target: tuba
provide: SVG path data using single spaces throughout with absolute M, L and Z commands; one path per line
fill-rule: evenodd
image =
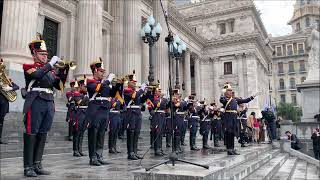
M 7 76 L 4 71 L 5 71 L 6 66 L 5 66 L 3 61 L 1 58 L 0 63 L 0 82 L 2 85 L 3 86 L 12 86 L 12 84 L 10 80 Z M 4 94 L 4 96 L 8 101 L 13 102 L 17 99 L 17 93 L 14 91 L 5 91 L 1 89 L 3 88 L 0 88 L 0 91 L 3 96 Z

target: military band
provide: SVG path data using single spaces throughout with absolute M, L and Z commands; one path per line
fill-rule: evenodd
M 126 131 L 127 155 L 128 160 L 136 160 L 144 158 L 138 154 L 138 142 L 142 124 L 142 111 L 146 103 L 150 118 L 150 144 L 154 149 L 154 156 L 165 156 L 162 143 L 164 135 L 166 138 L 166 148 L 173 146 L 174 153 L 182 153 L 186 135 L 189 130 L 190 150 L 195 151 L 201 150 L 195 145 L 198 132 L 202 137 L 202 150 L 211 149 L 208 141 L 213 139 L 214 146 L 218 147 L 223 134 L 228 155 L 238 155 L 234 148 L 234 137 L 240 136 L 241 147 L 245 147 L 246 119 L 247 108 L 243 105 L 254 99 L 254 95 L 245 99 L 234 97 L 231 85 L 227 83 L 223 89 L 223 94 L 220 99 L 222 109 L 214 102 L 210 103 L 205 100 L 199 101 L 194 94 L 187 96 L 184 100 L 178 89 L 173 90 L 172 101 L 166 98 L 160 87 L 160 83 L 153 85 L 145 83 L 138 87 L 134 69 L 133 73 L 121 78 L 112 73 L 107 76 L 101 58 L 91 62 L 92 79 L 84 76 L 79 76 L 74 80 L 70 80 L 70 91 L 66 92 L 68 110 L 66 119 L 69 126 L 69 139 L 73 135 L 73 156 L 79 157 L 87 155 L 81 150 L 85 131 L 88 130 L 89 165 L 98 166 L 109 164 L 103 157 L 105 134 L 108 130 L 108 141 L 109 153 L 122 153 L 117 147 L 118 138 L 123 138 Z M 45 42 L 41 39 L 30 42 L 29 46 L 34 62 L 33 64 L 23 64 L 24 75 L 26 87 L 21 91 L 25 101 L 23 110 L 25 130 L 23 137 L 24 145 L 23 151 L 24 175 L 28 177 L 51 174 L 42 167 L 42 158 L 48 131 L 51 129 L 55 109 L 54 102 L 54 89 L 63 90 L 71 64 L 67 64 L 55 55 L 49 61 Z M 6 84 L 0 80 L 0 144 L 4 143 L 1 137 L 4 117 L 8 111 L 9 98 L 7 92 L 13 92 L 20 88 L 9 79 Z

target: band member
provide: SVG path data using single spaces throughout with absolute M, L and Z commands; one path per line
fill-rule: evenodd
M 154 136 L 155 140 L 154 146 L 155 156 L 161 156 L 165 155 L 165 154 L 162 149 L 162 139 L 165 128 L 166 118 L 166 114 L 168 110 L 169 103 L 167 99 L 163 97 L 163 93 L 162 95 L 161 92 L 160 84 L 157 85 L 159 86 L 155 89 L 155 93 L 153 97 L 152 96 L 153 109 L 149 109 L 151 116 L 152 114 L 151 125 L 151 130 Z
M 7 79 L 10 81 L 10 84 L 3 84 L 5 83 L 0 81 L 0 144 L 8 144 L 2 140 L 2 134 L 4 119 L 6 115 L 9 111 L 9 101 L 6 97 L 5 95 L 6 93 L 11 91 L 15 91 L 19 89 L 19 86 L 13 82 L 12 83 L 11 79 Z M 0 70 L 1 72 L 4 71 L 5 68 L 3 60 L 1 58 L 0 65 Z
M 146 85 L 145 83 L 141 85 L 141 86 L 137 91 L 136 88 L 136 82 L 135 73 L 131 74 L 129 77 L 128 87 L 124 89 L 123 93 L 127 111 L 126 111 L 124 120 L 125 122 L 126 131 L 127 135 L 127 147 L 128 159 L 133 160 L 142 159 L 142 157 L 137 154 L 137 149 L 139 136 L 141 128 L 142 118 L 141 110 L 142 104 L 146 101 L 146 97 L 145 93 Z
M 188 115 L 189 113 L 188 120 L 188 126 L 190 133 L 190 149 L 195 151 L 199 151 L 200 150 L 196 145 L 196 136 L 198 128 L 198 123 L 200 119 L 199 114 L 200 107 L 198 105 L 196 100 L 194 100 L 195 96 L 191 96 L 191 100 L 189 102 Z
M 213 136 L 214 146 L 216 147 L 220 147 L 219 144 L 219 140 L 223 139 L 222 138 L 222 126 L 220 113 L 219 109 L 216 105 L 215 100 L 214 102 L 210 104 L 210 108 L 213 112 L 213 115 L 211 125 L 211 131 L 210 140 L 212 140 L 212 136 Z
M 85 76 L 83 77 L 78 78 L 77 83 L 79 87 L 78 86 L 78 91 L 74 91 L 73 93 L 73 97 L 75 105 L 73 110 L 74 114 L 74 115 L 71 122 L 72 126 L 73 134 L 73 152 L 74 150 L 73 156 L 78 157 L 85 156 L 87 155 L 83 153 L 82 149 L 82 145 L 84 133 L 85 132 L 87 123 L 85 121 L 85 116 L 89 101 L 89 98 L 87 94 L 86 80 Z
M 174 96 L 172 100 L 173 109 L 174 113 L 174 121 L 173 125 L 174 131 L 174 138 L 173 142 L 174 150 L 176 153 L 181 153 L 183 152 L 181 146 L 181 137 L 184 129 L 186 129 L 184 122 L 185 117 L 187 108 L 187 102 L 182 100 L 181 99 L 181 94 L 179 94 L 179 90 L 174 90 Z
M 119 130 L 121 126 L 122 121 L 121 120 L 121 110 L 123 110 L 125 103 L 124 104 L 124 99 L 122 98 L 123 88 L 123 80 L 116 80 L 119 82 L 113 81 L 112 83 L 119 88 L 116 89 L 116 94 L 114 98 L 112 98 L 111 103 L 111 107 L 109 121 L 109 142 L 108 140 L 109 153 L 120 153 L 116 146 L 118 137 Z M 117 82 L 118 86 L 116 84 Z
M 233 93 L 230 83 L 229 85 L 228 83 L 224 85 L 224 95 L 220 97 L 220 102 L 223 104 L 224 112 L 222 116 L 222 119 L 225 131 L 225 136 L 227 152 L 228 155 L 239 155 L 234 149 L 234 137 L 237 136 L 238 129 L 238 125 L 237 114 L 238 104 L 247 103 L 254 99 L 254 96 L 245 99 L 241 99 L 236 97 L 233 97 Z
M 35 177 L 38 175 L 49 175 L 50 173 L 42 168 L 42 164 L 41 163 L 45 145 L 47 134 L 51 127 L 54 115 L 55 108 L 54 106 L 53 87 L 59 90 L 63 89 L 66 78 L 68 73 L 69 67 L 62 68 L 55 71 L 53 69 L 54 65 L 60 60 L 57 56 L 53 56 L 49 62 L 47 62 L 47 57 L 48 53 L 46 48 L 45 41 L 41 40 L 35 40 L 30 43 L 29 46 L 34 62 L 33 64 L 23 64 L 23 67 L 26 85 L 27 93 L 25 97 L 25 101 L 23 110 L 24 114 L 24 119 L 25 131 L 23 139 L 24 139 L 24 175 L 28 177 Z
M 68 110 L 67 109 L 66 121 L 68 124 L 68 140 L 71 141 L 72 141 L 72 123 L 72 117 L 73 119 L 75 105 L 74 100 L 74 93 L 76 90 L 76 86 L 75 88 L 76 82 L 75 80 L 71 80 L 69 84 L 70 84 L 70 86 L 71 90 L 66 92 L 67 103 L 66 106 Z
M 210 146 L 208 144 L 208 138 L 210 130 L 211 120 L 211 115 L 213 115 L 209 109 L 205 100 L 201 101 L 200 102 L 200 107 L 199 111 L 200 119 L 200 133 L 203 137 L 202 139 L 203 145 L 203 149 L 210 149 Z
M 105 165 L 110 163 L 103 160 L 103 152 L 105 132 L 108 124 L 107 123 L 109 117 L 109 113 L 111 106 L 110 99 L 114 96 L 113 87 L 110 85 L 115 75 L 110 73 L 105 81 L 103 78 L 105 73 L 105 69 L 103 68 L 103 64 L 101 59 L 91 62 L 90 67 L 93 74 L 93 79 L 87 79 L 87 88 L 90 100 L 86 113 L 85 121 L 89 123 L 87 124 L 88 130 L 88 143 L 89 151 L 90 165 L 97 166 Z

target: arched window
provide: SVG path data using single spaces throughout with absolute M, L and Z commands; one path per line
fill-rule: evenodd
M 310 25 L 310 21 L 309 17 L 306 17 L 306 27 L 309 27 Z
M 294 78 L 290 78 L 290 89 L 296 89 L 295 79 Z
M 285 88 L 284 81 L 285 80 L 281 79 L 279 81 L 279 88 L 280 90 L 284 90 Z

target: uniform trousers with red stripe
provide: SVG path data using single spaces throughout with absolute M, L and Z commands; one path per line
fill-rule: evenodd
M 54 101 L 50 101 L 37 97 L 33 101 L 27 112 L 24 115 L 24 123 L 25 127 L 24 140 L 24 168 L 33 168 L 42 169 L 41 163 L 43 154 L 48 131 L 51 129 L 52 124 L 55 110 Z

